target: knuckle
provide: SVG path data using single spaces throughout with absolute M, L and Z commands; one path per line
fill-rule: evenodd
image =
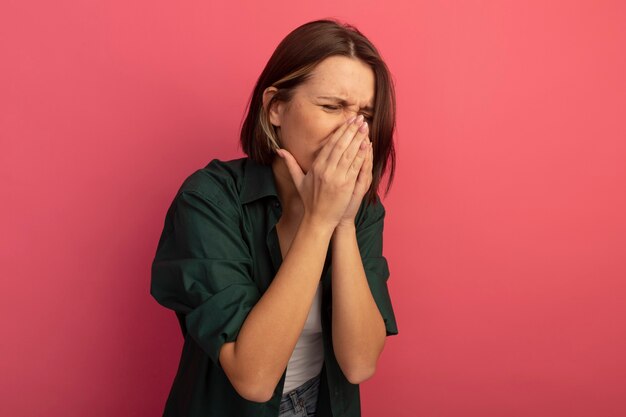
M 316 166 L 312 166 L 313 172 L 315 177 L 319 178 L 323 180 L 324 171 L 322 166 L 318 165 L 314 165 Z

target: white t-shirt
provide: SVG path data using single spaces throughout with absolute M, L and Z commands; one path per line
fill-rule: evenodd
M 324 359 L 323 340 L 321 322 L 321 280 L 320 282 L 302 332 L 299 338 L 288 363 L 285 382 L 283 390 L 283 394 L 289 392 L 320 373 Z

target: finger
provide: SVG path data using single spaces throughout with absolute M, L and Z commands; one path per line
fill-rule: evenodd
M 369 189 L 372 181 L 373 153 L 371 145 L 371 141 L 368 144 L 368 155 L 362 166 L 358 177 L 356 182 L 355 189 L 358 188 L 362 189 L 364 194 Z
M 286 165 L 294 183 L 297 189 L 299 189 L 305 175 L 297 162 L 293 156 L 289 152 L 284 149 L 280 149 L 276 151 L 283 158 Z
M 368 151 L 366 144 L 362 143 L 362 146 L 358 149 L 357 153 L 348 169 L 346 173 L 346 180 L 351 181 L 355 181 L 361 170 L 367 156 Z
M 350 144 L 354 138 L 358 130 L 361 126 L 363 121 L 363 117 L 361 114 L 348 128 L 344 133 L 337 141 L 330 154 L 327 160 L 327 166 L 335 171 L 343 154 L 346 149 Z M 344 167 L 344 170 L 348 167 Z
M 365 122 L 358 130 L 352 141 L 346 149 L 340 159 L 337 166 L 337 171 L 342 172 L 347 171 L 350 166 L 358 153 L 359 149 L 368 150 L 368 146 L 365 140 L 368 134 L 368 126 Z M 368 152 L 364 152 L 364 156 L 367 156 Z
M 368 147 L 369 145 L 368 154 L 369 154 L 368 159 L 364 165 L 368 165 L 367 166 L 366 170 L 369 175 L 370 182 L 373 177 L 373 146 L 371 142 L 369 142 Z
M 368 179 L 367 168 L 368 165 L 367 160 L 370 157 L 366 157 L 366 161 L 363 163 L 359 172 L 357 179 L 356 178 L 355 190 L 363 190 L 367 189 L 367 183 Z
M 361 173 L 360 171 L 359 178 L 360 178 L 362 174 L 365 175 L 369 170 L 370 174 L 373 166 L 372 162 L 372 158 L 373 156 L 371 142 L 370 143 L 367 137 L 364 141 L 365 144 L 366 142 L 366 156 L 361 168 Z
M 326 140 L 326 142 L 316 157 L 316 161 L 322 162 L 326 163 L 329 156 L 336 143 L 350 126 L 355 118 L 351 118 L 345 123 L 340 126 L 332 132 Z

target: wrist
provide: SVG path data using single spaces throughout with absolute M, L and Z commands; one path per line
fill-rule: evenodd
M 356 231 L 356 227 L 353 219 L 352 221 L 343 221 L 339 223 L 338 223 L 333 232 L 333 235 L 344 234 L 354 234 Z
M 334 225 L 310 215 L 309 216 L 306 212 L 303 217 L 301 222 L 301 226 L 311 233 L 331 236 L 335 227 Z

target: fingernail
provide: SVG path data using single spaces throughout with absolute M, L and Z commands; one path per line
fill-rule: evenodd
M 347 124 L 349 124 L 353 123 L 356 118 L 356 116 L 354 116 L 350 118 L 347 122 Z
M 359 131 L 362 133 L 366 132 L 368 128 L 368 126 L 367 122 L 365 122 L 360 126 Z
M 356 123 L 360 125 L 363 121 L 364 120 L 364 116 L 363 115 L 359 115 L 356 119 Z

